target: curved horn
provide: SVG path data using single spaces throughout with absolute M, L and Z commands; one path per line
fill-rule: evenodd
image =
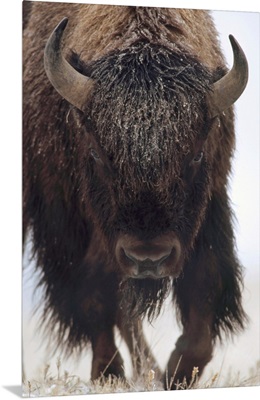
M 211 117 L 213 118 L 220 114 L 231 106 L 240 96 L 243 92 L 247 84 L 248 78 L 248 65 L 246 57 L 242 49 L 236 40 L 232 35 L 228 35 L 230 40 L 233 52 L 233 65 L 231 70 L 224 76 L 213 85 L 213 92 L 210 96 L 210 101 L 212 106 L 211 111 Z
M 94 81 L 78 72 L 65 60 L 62 54 L 61 45 L 62 36 L 68 22 L 68 18 L 64 18 L 56 27 L 46 43 L 44 54 L 44 65 L 47 76 L 54 87 L 59 93 L 64 98 L 79 109 L 83 111 L 87 104 L 94 86 Z

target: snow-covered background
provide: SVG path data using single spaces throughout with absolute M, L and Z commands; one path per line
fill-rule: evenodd
M 259 182 L 258 169 L 259 113 L 253 109 L 259 110 L 259 75 L 259 53 L 257 59 L 257 52 L 259 44 L 259 22 L 258 15 L 254 13 L 234 12 L 212 12 L 220 35 L 221 41 L 228 63 L 232 66 L 233 56 L 228 36 L 231 32 L 237 39 L 246 53 L 250 68 L 250 78 L 246 91 L 238 101 L 236 105 L 237 149 L 233 167 L 234 173 L 231 182 L 231 195 L 238 222 L 236 230 L 238 250 L 241 261 L 246 268 L 244 304 L 252 320 L 247 331 L 236 338 L 233 343 L 227 343 L 220 351 L 216 351 L 216 356 L 207 370 L 215 369 L 215 373 L 222 368 L 223 375 L 230 366 L 236 366 L 242 375 L 246 375 L 259 357 L 259 307 L 257 303 L 259 292 L 259 275 L 258 252 L 259 239 L 258 230 L 258 186 Z M 36 374 L 39 367 L 43 368 L 44 362 L 49 362 L 49 353 L 44 354 L 43 348 L 37 349 L 42 341 L 42 337 L 36 335 L 34 327 L 35 320 L 30 318 L 30 313 L 32 302 L 32 291 L 34 284 L 34 280 L 28 279 L 31 273 L 27 273 L 24 288 L 24 361 L 25 369 L 28 379 Z M 165 367 L 169 353 L 169 349 L 173 348 L 179 331 L 170 312 L 165 312 L 165 319 L 157 323 L 158 327 L 148 329 L 150 340 L 162 367 Z M 89 377 L 89 364 L 86 360 L 84 356 L 80 363 L 69 360 L 65 365 L 71 370 L 84 378 Z

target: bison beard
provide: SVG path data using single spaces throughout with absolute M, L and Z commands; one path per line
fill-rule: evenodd
M 121 302 L 120 306 L 124 311 L 125 315 L 125 319 L 136 318 L 140 317 L 143 318 L 147 317 L 149 322 L 150 322 L 159 315 L 162 306 L 165 299 L 169 294 L 171 286 L 171 282 L 170 278 L 165 278 L 156 280 L 152 279 L 128 279 L 123 281 L 120 285 Z

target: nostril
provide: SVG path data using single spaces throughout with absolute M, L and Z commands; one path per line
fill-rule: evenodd
M 132 256 L 129 254 L 122 248 L 120 252 L 120 256 L 121 260 L 127 269 L 131 276 L 132 275 L 138 275 L 138 260 L 137 260 Z
M 169 252 L 169 253 L 159 259 L 157 262 L 158 267 L 160 267 L 170 256 L 172 252 Z
M 138 261 L 135 257 L 131 255 L 127 252 L 124 250 L 123 249 L 124 254 L 128 261 L 136 265 L 138 265 Z

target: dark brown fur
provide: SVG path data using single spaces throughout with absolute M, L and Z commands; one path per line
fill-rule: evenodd
M 44 317 L 52 327 L 57 322 L 59 326 L 58 343 L 70 349 L 83 347 L 90 341 L 93 352 L 92 378 L 97 378 L 116 354 L 105 374 L 123 375 L 122 360 L 114 345 L 113 328 L 117 324 L 131 351 L 133 347 L 131 329 L 137 331 L 135 321 L 133 329 L 123 318 L 121 307 L 128 312 L 127 319 L 146 315 L 150 318 L 158 313 L 169 288 L 170 276 L 163 281 L 127 280 L 117 262 L 115 250 L 119 235 L 130 234 L 147 241 L 168 232 L 175 232 L 181 244 L 181 273 L 173 281 L 173 296 L 183 327 L 183 334 L 178 340 L 168 362 L 169 376 L 173 374 L 180 357 L 183 357 L 175 380 L 190 377 L 193 366 L 199 366 L 200 373 L 211 357 L 214 341 L 224 332 L 233 332 L 244 326 L 245 317 L 241 304 L 241 267 L 235 255 L 231 211 L 227 194 L 227 185 L 234 145 L 233 110 L 229 109 L 214 122 L 210 120 L 206 95 L 210 92 L 212 84 L 226 72 L 215 29 L 208 13 L 203 11 L 129 7 L 97 6 L 38 2 L 32 4 L 24 35 L 24 110 L 23 145 L 24 231 L 31 230 L 38 268 L 41 272 L 41 283 L 45 289 Z M 45 44 L 52 30 L 65 15 L 70 19 L 65 35 L 64 49 L 72 65 L 80 72 L 92 77 L 98 84 L 88 109 L 84 115 L 59 96 L 48 80 L 43 67 L 43 53 Z M 203 147 L 204 157 L 199 167 L 192 161 Z

